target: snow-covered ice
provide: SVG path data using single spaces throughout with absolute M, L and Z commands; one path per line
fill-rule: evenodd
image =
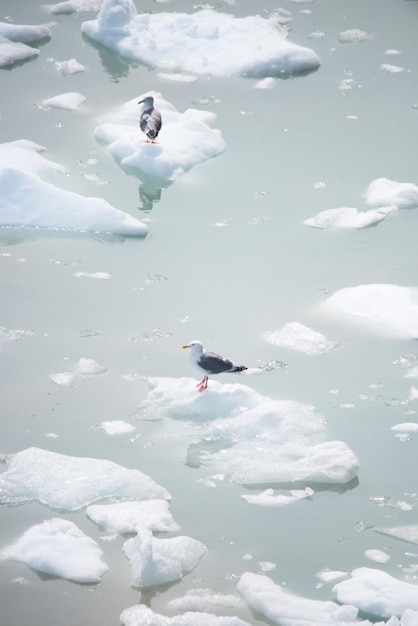
M 418 186 L 412 183 L 404 182 L 400 183 L 387 178 L 379 178 L 370 183 L 365 194 L 365 200 L 370 206 L 379 207 L 395 206 L 400 209 L 412 209 L 418 207 Z
M 97 363 L 94 359 L 90 358 L 83 357 L 79 359 L 77 365 L 77 369 L 78 373 L 86 376 L 91 375 L 95 375 L 103 373 L 107 371 L 107 367 L 101 365 Z
M 43 105 L 48 108 L 50 107 L 59 109 L 63 109 L 71 111 L 76 111 L 79 107 L 86 99 L 83 95 L 77 92 L 67 92 L 50 98 L 43 100 Z
M 325 429 L 325 420 L 312 406 L 290 401 L 274 400 L 259 394 L 249 387 L 238 384 L 223 384 L 211 379 L 207 390 L 203 395 L 196 392 L 196 381 L 192 379 L 151 378 L 147 380 L 151 389 L 147 397 L 141 404 L 137 413 L 138 417 L 161 419 L 164 414 L 170 419 L 164 422 L 164 437 L 179 438 L 178 419 L 182 420 L 181 436 L 183 440 L 189 435 L 189 443 L 198 440 L 216 440 L 219 451 L 210 453 L 202 451 L 200 461 L 209 459 L 216 472 L 224 473 L 233 481 L 242 485 L 252 485 L 294 483 L 334 483 L 345 484 L 356 476 L 359 467 L 357 458 L 353 452 L 343 441 L 332 441 L 312 444 L 311 436 Z
M 135 501 L 129 502 L 123 502 L 106 505 L 92 505 L 86 508 L 86 515 L 95 523 L 108 532 L 116 532 L 120 534 L 136 533 L 136 529 L 140 526 L 145 527 L 154 532 L 167 532 L 177 531 L 179 527 L 173 518 L 169 510 L 169 506 L 166 500 L 146 500 L 141 502 Z
M 52 34 L 50 28 L 44 25 L 21 25 L 4 22 L 0 22 L 0 67 L 7 67 L 11 66 L 15 63 L 39 55 L 39 49 L 26 44 L 51 38 Z
M 64 76 L 80 73 L 85 71 L 86 68 L 74 58 L 60 62 L 55 62 L 55 66 L 58 71 Z
M 256 495 L 242 495 L 241 497 L 250 504 L 255 504 L 268 507 L 281 506 L 285 506 L 310 497 L 314 494 L 313 490 L 308 487 L 302 490 L 290 490 L 288 494 L 286 493 L 275 494 L 273 489 L 267 489 Z
M 150 608 L 143 604 L 138 604 L 124 610 L 120 616 L 123 626 L 158 626 L 250 626 L 250 624 L 236 617 L 213 615 L 209 613 L 191 611 L 180 616 L 168 617 L 155 613 Z
M 313 50 L 286 41 L 287 32 L 275 22 L 258 16 L 239 18 L 213 10 L 201 10 L 192 14 L 178 13 L 138 13 L 132 0 L 104 0 L 97 19 L 82 23 L 82 32 L 103 45 L 119 52 L 122 56 L 168 72 L 189 72 L 193 74 L 225 76 L 238 75 L 265 77 L 304 72 L 316 69 L 321 61 Z
M 394 616 L 401 617 L 406 609 L 418 612 L 418 585 L 401 581 L 380 570 L 363 567 L 353 570 L 351 578 L 336 584 L 333 589 L 336 593 L 339 602 L 352 604 L 360 610 L 370 614 L 387 618 Z
M 378 533 L 410 543 L 417 544 L 418 546 L 418 525 L 412 525 L 405 525 L 393 527 L 376 527 L 374 530 Z
M 324 210 L 312 217 L 304 220 L 304 224 L 311 227 L 321 229 L 360 229 L 369 227 L 377 224 L 386 218 L 387 214 L 394 210 L 389 207 L 378 209 L 373 209 L 366 211 L 360 211 L 355 208 L 342 207 L 340 208 Z
M 331 624 L 337 626 L 356 621 L 358 609 L 353 606 L 343 604 L 342 606 L 331 601 L 312 600 L 295 595 L 275 583 L 265 575 L 260 575 L 247 572 L 242 575 L 236 587 L 252 609 L 259 612 L 273 622 L 282 626 Z
M 190 589 L 185 593 L 183 597 L 172 600 L 168 603 L 170 607 L 172 607 L 180 611 L 198 611 L 202 612 L 209 611 L 215 607 L 227 608 L 236 606 L 240 603 L 240 599 L 237 595 L 217 593 L 211 589 L 203 588 L 197 588 L 195 589 Z
M 151 91 L 127 102 L 115 118 L 115 123 L 105 123 L 97 126 L 95 132 L 96 138 L 108 144 L 110 152 L 123 169 L 138 176 L 145 175 L 155 180 L 172 181 L 196 165 L 220 154 L 225 150 L 225 143 L 219 130 L 210 127 L 217 117 L 214 113 L 189 108 L 183 113 L 179 112 L 157 92 Z M 147 143 L 139 128 L 140 107 L 137 102 L 146 95 L 154 96 L 154 105 L 161 113 L 163 125 L 156 143 Z
M 67 386 L 67 387 L 71 386 L 74 381 L 75 376 L 73 373 L 69 372 L 55 372 L 57 373 L 52 373 L 48 375 L 52 382 L 58 385 Z
M 39 49 L 30 46 L 20 42 L 13 42 L 4 37 L 0 36 L 0 68 L 12 66 L 13 64 L 39 55 Z
M 401 335 L 414 338 L 418 338 L 418 287 L 407 287 L 390 284 L 368 284 L 340 289 L 327 299 L 326 303 L 333 308 L 348 314 L 365 319 L 378 325 L 381 330 L 395 331 L 397 335 Z
M 338 346 L 338 342 L 327 340 L 325 336 L 318 332 L 298 322 L 294 321 L 286 324 L 279 330 L 272 331 L 268 331 L 263 334 L 263 338 L 271 344 L 292 349 L 303 352 L 309 355 L 323 355 L 328 353 Z
M 132 500 L 169 499 L 170 495 L 167 490 L 157 484 L 148 476 L 137 469 L 128 469 L 111 461 L 91 458 L 82 458 L 69 456 L 33 447 L 11 455 L 2 455 L 2 459 L 7 463 L 7 470 L 0 475 L 0 504 L 11 505 L 19 505 L 34 501 L 38 501 L 52 509 L 63 511 L 76 511 L 95 502 Z
M 103 552 L 95 541 L 83 533 L 73 522 L 59 518 L 52 518 L 30 528 L 13 544 L 1 551 L 0 556 L 8 560 L 23 563 L 35 571 L 81 583 L 98 583 L 109 569 L 102 559 Z
M 135 431 L 135 427 L 130 423 L 123 420 L 107 420 L 100 423 L 100 428 L 108 435 L 112 436 L 124 434 L 131 433 Z
M 364 556 L 368 559 L 378 563 L 386 563 L 389 559 L 390 561 L 390 555 L 388 554 L 384 551 L 377 549 L 369 549 L 364 552 Z
M 147 226 L 137 219 L 115 208 L 101 198 L 85 197 L 73 192 L 62 189 L 42 179 L 39 174 L 49 170 L 65 173 L 64 167 L 47 159 L 40 154 L 46 148 L 27 140 L 18 141 L 0 144 L 0 227 L 21 227 L 72 230 L 82 232 L 107 232 L 119 235 L 134 236 L 145 236 L 148 231 Z
M 137 526 L 137 535 L 124 543 L 123 550 L 130 562 L 131 568 L 131 582 L 134 587 L 143 588 L 164 584 L 180 579 L 184 574 L 193 570 L 197 565 L 207 550 L 205 545 L 198 541 L 189 537 L 183 536 L 161 539 L 153 536 L 151 531 L 144 526 Z

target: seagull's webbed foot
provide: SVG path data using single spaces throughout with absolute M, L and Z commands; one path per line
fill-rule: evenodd
M 201 393 L 206 389 L 207 389 L 208 380 L 208 376 L 205 376 L 202 381 L 199 382 L 196 386 L 198 390 L 199 393 Z

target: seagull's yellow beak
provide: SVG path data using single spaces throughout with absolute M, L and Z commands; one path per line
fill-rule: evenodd
M 141 100 L 137 102 L 138 105 L 143 103 L 144 101 L 145 100 Z
M 189 348 L 191 346 L 187 345 L 183 345 L 182 348 L 185 349 Z

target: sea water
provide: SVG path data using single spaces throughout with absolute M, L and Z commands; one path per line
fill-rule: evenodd
M 81 34 L 81 23 L 97 14 L 49 15 L 41 4 L 25 1 L 4 3 L 1 18 L 19 24 L 51 23 L 53 37 L 41 45 L 38 58 L 1 71 L 1 142 L 28 139 L 46 147 L 45 157 L 64 165 L 69 175 L 50 174 L 50 182 L 84 196 L 96 196 L 146 223 L 150 231 L 146 239 L 17 229 L 0 229 L 1 321 L 1 454 L 13 454 L 32 446 L 69 456 L 101 459 L 144 472 L 171 493 L 170 511 L 182 534 L 205 544 L 207 551 L 195 569 L 173 584 L 148 588 L 141 593 L 131 583 L 130 564 L 122 549 L 126 538 L 105 533 L 81 512 L 55 511 L 37 502 L 0 507 L 2 549 L 17 541 L 29 527 L 56 516 L 68 519 L 101 545 L 109 571 L 98 585 L 82 585 L 37 573 L 19 563 L 0 561 L 2 621 L 6 624 L 83 623 L 115 625 L 122 611 L 140 601 L 166 616 L 178 614 L 168 603 L 196 587 L 239 596 L 236 584 L 244 572 L 268 575 L 275 583 L 307 598 L 336 601 L 336 593 L 320 573 L 327 569 L 348 572 L 361 566 L 376 567 L 401 580 L 415 582 L 418 559 L 416 545 L 377 533 L 374 529 L 416 524 L 416 433 L 390 430 L 396 424 L 416 421 L 414 379 L 404 377 L 418 359 L 415 338 L 387 327 L 327 308 L 326 299 L 340 289 L 375 283 L 417 287 L 416 210 L 396 210 L 371 229 L 317 230 L 302 223 L 323 210 L 346 207 L 368 210 L 364 195 L 370 182 L 381 177 L 416 184 L 417 67 L 415 2 L 323 1 L 312 3 L 286 2 L 281 6 L 291 14 L 289 40 L 313 49 L 322 60 L 319 69 L 304 76 L 275 78 L 269 89 L 255 89 L 258 79 L 238 76 L 197 78 L 194 82 L 175 81 L 92 42 Z M 193 339 L 261 373 L 235 379 L 224 375 L 218 382 L 245 384 L 263 397 L 312 406 L 324 422 L 310 443 L 342 440 L 359 459 L 358 476 L 345 484 L 311 485 L 314 495 L 278 508 L 250 504 L 241 497 L 274 487 L 276 494 L 308 485 L 260 485 L 258 489 L 235 483 L 228 472 L 219 468 L 216 453 L 227 448 L 221 437 L 209 436 L 199 419 L 190 430 L 190 415 L 172 417 L 166 406 L 155 405 L 151 414 L 142 409 L 150 393 L 147 377 L 179 378 L 178 399 L 182 401 L 182 378 L 197 376 L 180 346 Z M 212 111 L 226 144 L 226 151 L 157 190 L 120 169 L 105 146 L 95 140 L 95 128 L 112 118 L 126 102 L 154 89 L 181 112 L 191 107 Z M 267 342 L 265 336 L 294 321 L 304 325 L 338 345 L 326 354 L 312 354 Z M 238 16 L 269 13 L 278 6 L 266 0 L 260 5 L 248 2 L 217 3 L 215 9 Z M 76 112 L 43 107 L 43 100 L 65 92 L 80 92 L 86 99 Z M 251 612 L 241 597 L 238 605 L 214 612 L 238 617 L 252 624 L 267 623 L 261 614 Z M 141 12 L 191 11 L 190 3 L 173 1 L 167 5 L 149 1 L 137 6 Z M 75 57 L 87 70 L 63 77 L 54 64 Z M 101 424 L 121 420 L 136 430 L 112 435 Z M 381 565 L 363 554 L 372 549 L 386 552 L 391 558 Z M 368 34 L 363 42 L 350 32 L 348 44 L 339 35 L 354 28 Z M 80 370 L 80 359 L 92 359 L 100 369 Z

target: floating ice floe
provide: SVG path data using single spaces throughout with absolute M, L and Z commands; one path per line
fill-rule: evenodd
M 369 186 L 366 192 L 365 197 L 366 202 L 371 206 L 380 207 L 394 206 L 400 209 L 412 209 L 418 207 L 418 186 L 412 183 L 400 183 L 387 178 L 380 178 L 372 181 Z
M 363 30 L 354 28 L 339 33 L 338 37 L 338 41 L 343 44 L 348 43 L 354 44 L 366 41 L 370 39 L 370 34 Z
M 136 469 L 128 469 L 111 461 L 91 458 L 83 458 L 68 456 L 33 447 L 11 455 L 2 455 L 0 458 L 7 463 L 7 470 L 0 475 L 0 504 L 12 506 L 37 501 L 53 509 L 61 511 L 76 511 L 96 502 L 159 499 L 169 499 L 170 495 L 167 490 L 157 484 L 147 475 Z
M 48 375 L 51 381 L 55 384 L 70 387 L 74 381 L 75 377 L 74 373 L 68 372 L 56 372 Z
M 360 610 L 372 615 L 388 618 L 393 616 L 400 617 L 407 609 L 411 611 L 418 611 L 418 586 L 398 580 L 383 571 L 364 567 L 353 570 L 351 578 L 336 584 L 333 589 L 336 593 L 339 601 L 343 603 L 351 603 Z M 418 620 L 417 614 L 415 620 Z
M 43 181 L 38 173 L 50 170 L 64 173 L 66 168 L 45 158 L 39 153 L 46 149 L 26 139 L 13 142 L 0 144 L 0 227 L 21 227 L 77 231 L 82 232 L 102 232 L 130 236 L 145 236 L 148 231 L 147 226 L 137 219 L 113 207 L 103 199 L 86 197 L 61 189 L 50 183 Z
M 262 396 L 247 386 L 236 384 L 222 384 L 212 380 L 204 394 L 196 393 L 196 380 L 188 379 L 153 378 L 148 380 L 151 389 L 146 400 L 141 403 L 137 415 L 149 419 L 153 417 L 160 419 L 164 413 L 170 419 L 164 422 L 164 437 L 179 437 L 179 430 L 175 420 L 182 420 L 181 436 L 184 440 L 188 435 L 191 448 L 187 454 L 192 455 L 195 464 L 209 458 L 212 466 L 238 484 L 251 485 L 294 483 L 328 483 L 346 484 L 355 477 L 359 467 L 357 457 L 347 445 L 340 441 L 325 442 L 312 445 L 311 436 L 325 429 L 325 420 L 311 406 L 289 401 L 275 400 Z M 209 453 L 207 444 L 214 440 L 218 451 Z
M 250 504 L 254 504 L 271 507 L 280 506 L 285 506 L 313 496 L 314 491 L 308 487 L 306 489 L 300 490 L 290 490 L 289 494 L 274 494 L 274 489 L 267 489 L 256 495 L 242 495 L 241 497 Z
M 377 224 L 386 218 L 387 214 L 395 210 L 393 208 L 387 207 L 365 211 L 359 211 L 355 208 L 351 208 L 341 207 L 342 208 L 331 209 L 322 211 L 310 218 L 304 220 L 304 224 L 311 227 L 321 229 L 360 229 L 369 227 Z
M 7 329 L 3 327 L 0 327 L 0 346 L 2 341 L 14 341 L 18 342 L 22 341 L 24 336 L 33 336 L 34 334 L 31 330 L 11 329 Z
M 98 12 L 101 6 L 102 0 L 68 0 L 54 4 L 49 4 L 44 6 L 50 13 L 57 15 L 68 15 L 73 13 L 86 12 Z
M 153 179 L 165 181 L 172 181 L 196 165 L 220 154 L 225 150 L 225 143 L 219 130 L 210 128 L 210 124 L 216 119 L 216 115 L 207 111 L 188 109 L 184 113 L 180 113 L 158 93 L 151 91 L 146 94 L 154 97 L 154 105 L 161 113 L 163 125 L 156 143 L 146 142 L 139 128 L 140 108 L 137 103 L 142 97 L 136 98 L 126 103 L 116 119 L 117 123 L 106 123 L 97 127 L 95 131 L 96 137 L 107 144 L 114 158 L 125 170 L 136 175 L 144 174 Z
M 313 330 L 298 322 L 290 322 L 277 331 L 270 331 L 263 333 L 263 338 L 271 344 L 292 349 L 303 352 L 309 355 L 325 355 L 337 347 L 340 343 L 327 340 L 325 336 L 318 332 Z
M 331 624 L 335 626 L 344 625 L 348 623 L 355 623 L 359 610 L 354 606 L 343 604 L 342 606 L 331 601 L 324 601 L 308 599 L 293 594 L 274 582 L 266 576 L 247 572 L 242 575 L 236 587 L 252 609 L 259 612 L 274 623 L 283 626 Z
M 375 549 L 369 549 L 364 552 L 364 556 L 368 559 L 378 563 L 386 563 L 389 559 L 390 561 L 390 555 L 389 555 L 385 552 L 381 550 Z
M 137 535 L 133 538 L 129 539 L 124 543 L 123 550 L 131 565 L 131 582 L 134 587 L 142 588 L 164 584 L 180 579 L 184 574 L 193 570 L 197 565 L 206 551 L 206 546 L 200 542 L 189 537 L 183 536 L 162 539 L 154 537 L 147 527 L 137 526 Z
M 327 304 L 338 310 L 351 315 L 362 318 L 379 325 L 382 330 L 386 328 L 396 331 L 396 333 L 414 338 L 418 338 L 418 289 L 414 287 L 406 287 L 390 284 L 369 284 L 338 290 L 326 300 Z
M 85 67 L 74 58 L 65 61 L 59 62 L 55 62 L 55 66 L 58 71 L 64 76 L 80 73 L 85 71 Z
M 316 69 L 321 62 L 313 50 L 286 41 L 287 32 L 274 21 L 257 16 L 241 18 L 211 10 L 201 10 L 191 14 L 181 13 L 138 13 L 132 0 L 104 0 L 97 19 L 82 23 L 82 32 L 103 45 L 116 51 L 125 57 L 168 72 L 187 72 L 197 75 L 211 75 L 224 76 L 239 75 L 265 77 L 304 72 Z
M 148 626 L 250 626 L 250 624 L 236 617 L 222 616 L 213 615 L 209 613 L 199 612 L 188 612 L 180 616 L 168 617 L 155 613 L 148 607 L 142 604 L 138 604 L 124 610 L 120 616 L 120 620 L 124 626 L 142 626 L 146 624 Z
M 82 94 L 75 92 L 68 92 L 44 100 L 42 104 L 46 107 L 49 107 L 68 110 L 71 111 L 76 111 L 78 108 L 86 99 Z
M 88 376 L 89 375 L 95 375 L 103 373 L 107 371 L 107 367 L 98 364 L 94 359 L 84 357 L 78 360 L 77 366 L 77 370 L 80 374 Z
M 154 532 L 160 532 L 177 531 L 179 527 L 174 520 L 169 510 L 169 506 L 166 500 L 152 500 L 125 502 L 106 505 L 92 505 L 86 508 L 86 515 L 95 523 L 108 532 L 115 532 L 121 534 L 136 533 L 138 526 L 144 527 Z
M 177 598 L 169 602 L 169 606 L 181 611 L 198 611 L 203 612 L 212 610 L 217 607 L 226 608 L 232 608 L 236 606 L 240 603 L 240 598 L 235 595 L 218 593 L 210 589 L 203 588 L 199 588 L 195 589 L 189 589 L 182 598 Z
M 405 72 L 405 68 L 391 64 L 390 64 L 385 63 L 380 65 L 380 70 L 391 74 L 396 74 L 403 73 Z
M 1 551 L 0 556 L 8 560 L 23 563 L 33 570 L 45 574 L 62 578 L 81 583 L 98 583 L 109 569 L 102 559 L 103 553 L 96 542 L 81 531 L 73 522 L 59 518 L 52 518 L 29 528 L 15 543 Z
M 255 89 L 264 90 L 268 90 L 272 89 L 276 82 L 274 78 L 270 77 L 267 77 L 257 82 L 253 87 Z
M 39 55 L 39 50 L 26 44 L 42 40 L 42 39 L 51 38 L 52 34 L 50 29 L 44 25 L 20 25 L 3 22 L 0 22 L 0 67 L 8 67 L 17 62 Z
M 404 526 L 390 527 L 387 528 L 377 527 L 374 530 L 378 533 L 410 543 L 417 544 L 418 546 L 418 525 L 402 525 Z
M 400 423 L 393 426 L 391 428 L 392 431 L 403 433 L 407 433 L 418 432 L 418 423 L 414 422 L 408 422 L 404 423 Z
M 326 568 L 319 571 L 315 576 L 323 583 L 329 583 L 339 579 L 347 577 L 349 574 L 349 572 L 341 570 L 334 570 Z
M 123 420 L 112 420 L 106 421 L 101 422 L 100 427 L 106 434 L 112 436 L 124 434 L 131 433 L 135 431 L 135 427 L 130 423 Z

